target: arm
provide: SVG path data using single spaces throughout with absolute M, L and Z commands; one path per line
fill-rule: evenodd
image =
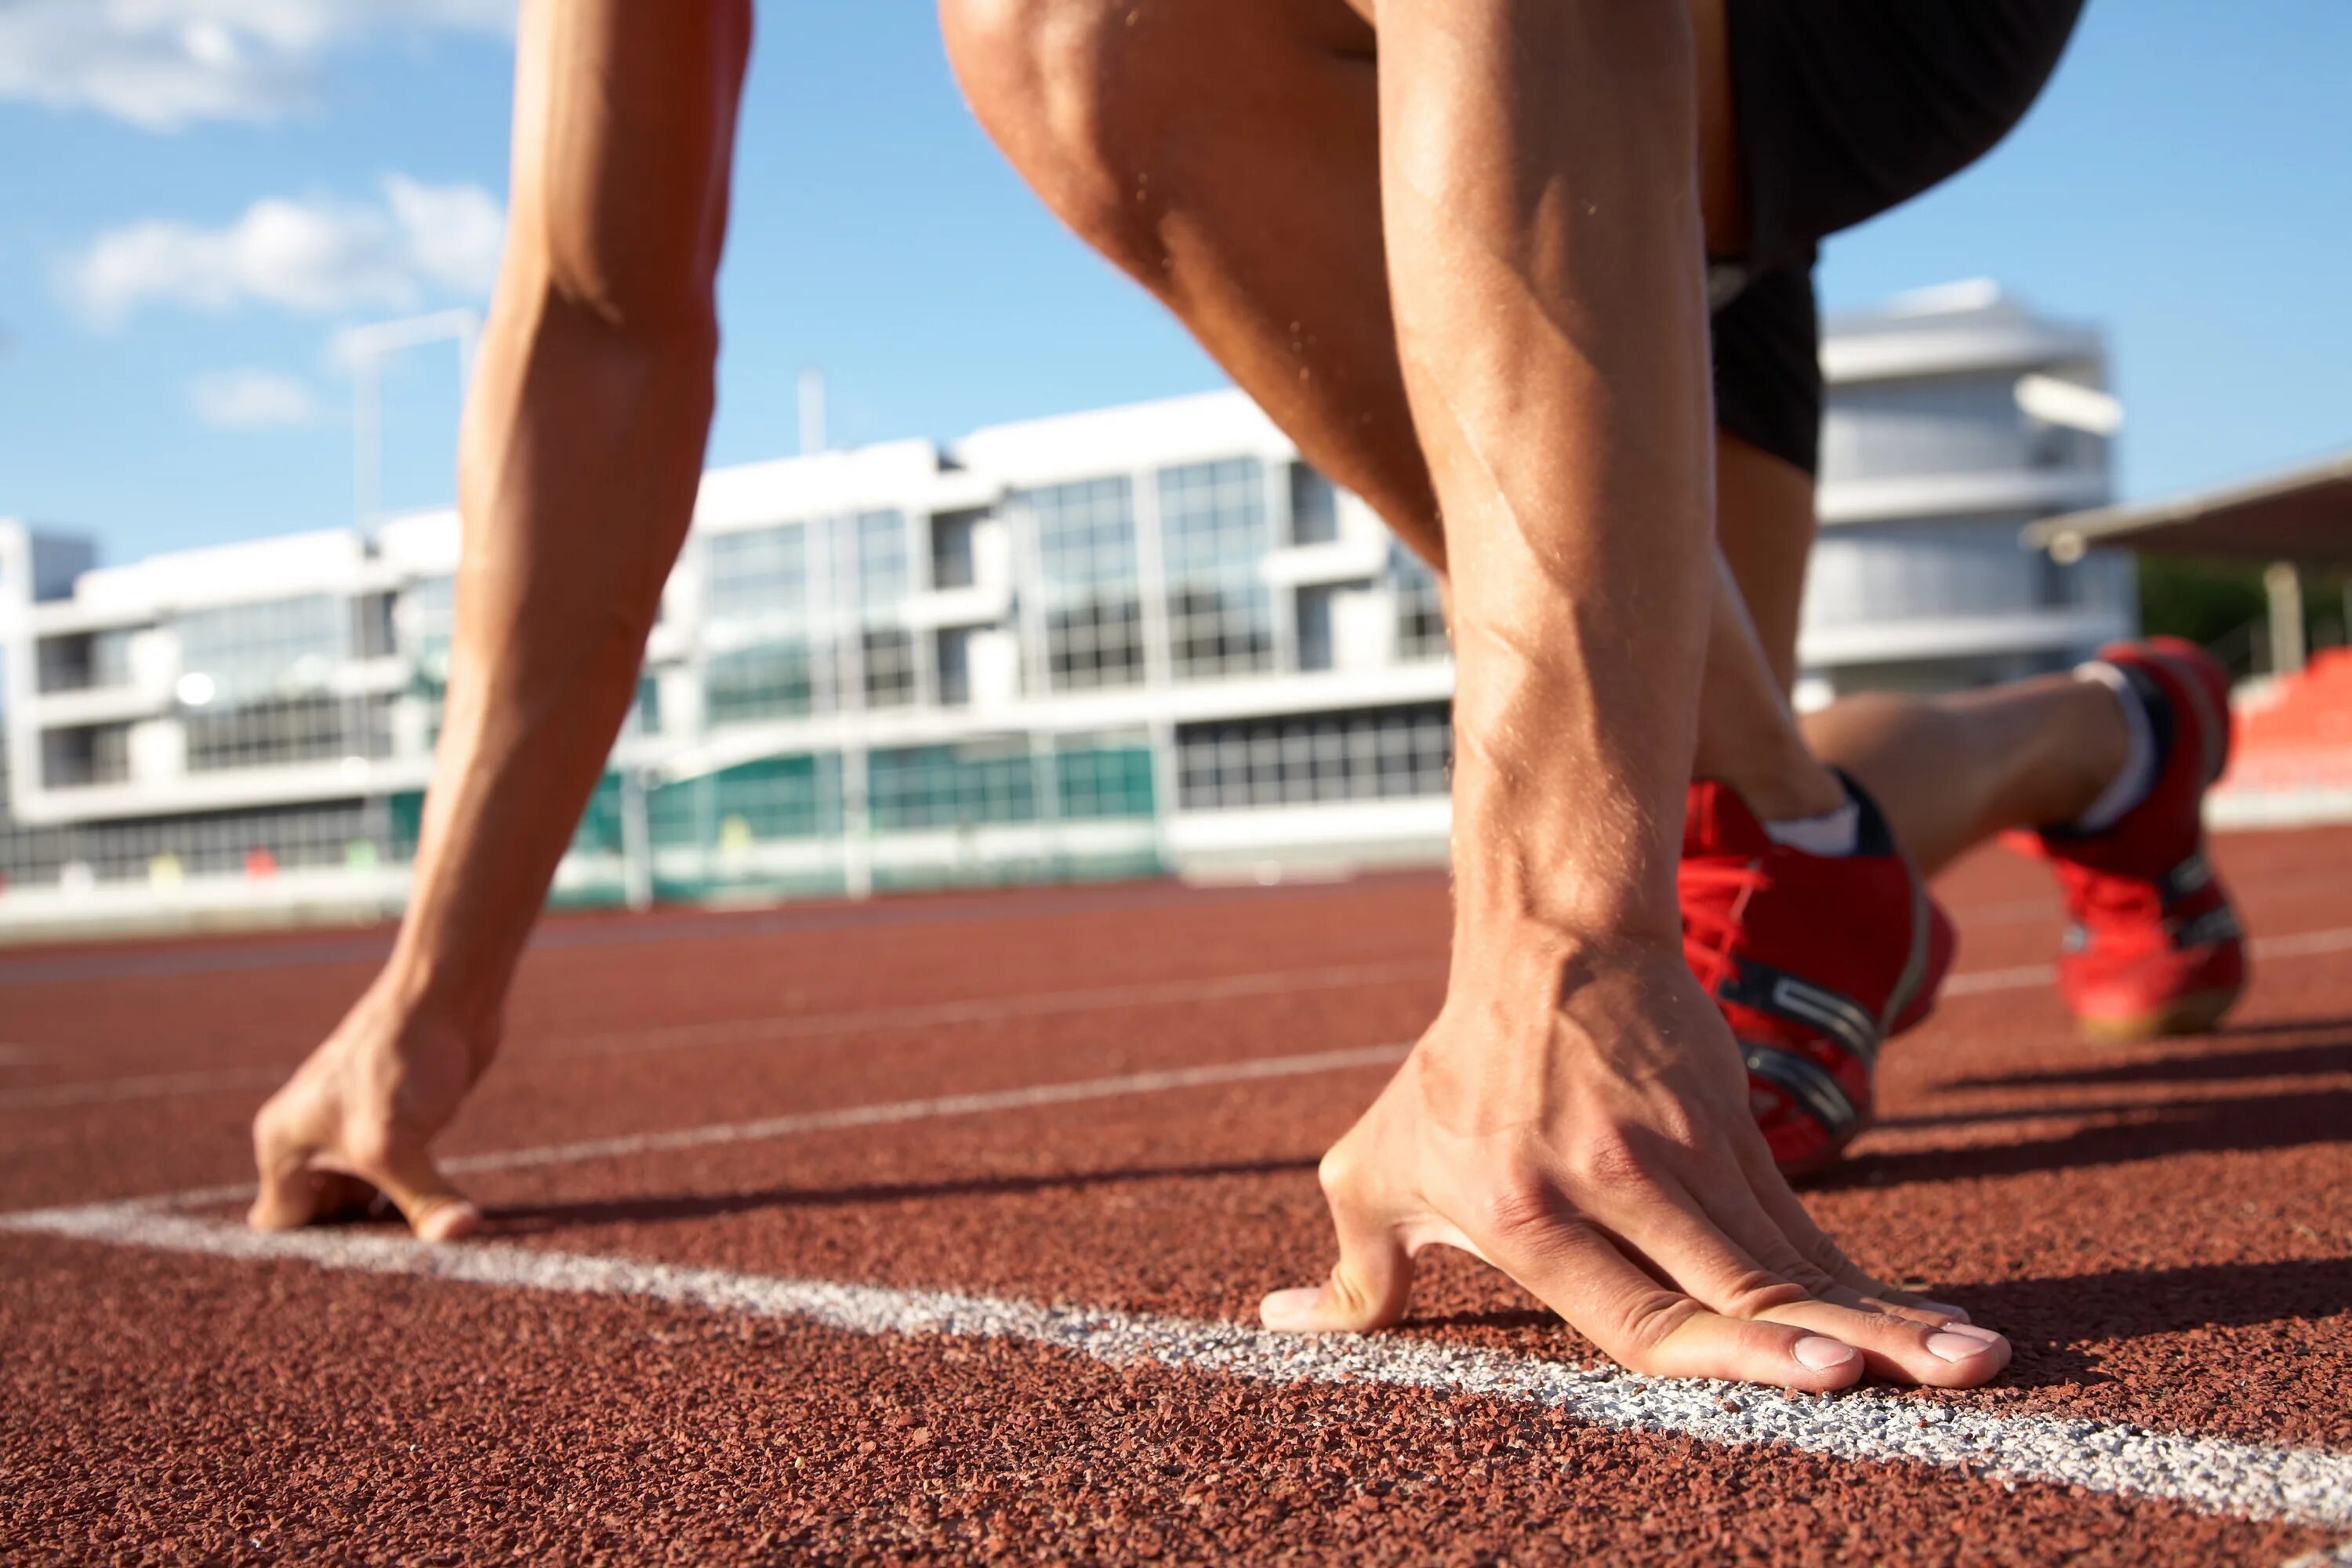
M 1471 1250 L 1509 1273 L 1612 1355 L 1639 1371 L 1832 1388 L 1877 1371 L 1921 1382 L 1980 1383 L 2004 1359 L 1972 1347 L 1960 1366 L 1929 1342 L 1946 1315 L 1889 1301 L 1808 1220 L 1774 1167 L 1749 1113 L 1739 1049 L 1684 962 L 1674 883 L 1712 600 L 1712 437 L 1692 42 L 1678 0 L 1380 0 L 1381 158 L 1386 246 L 1403 376 L 1444 518 L 1456 653 L 1454 965 L 1445 1008 L 1394 1080 L 1323 1163 L 1341 1256 L 1327 1285 L 1268 1298 L 1267 1322 L 1300 1330 L 1377 1328 L 1402 1315 L 1417 1248 L 1441 1243 Z
M 502 268 L 460 441 L 459 488 L 464 532 L 452 676 L 408 910 L 388 964 L 354 1011 L 262 1113 L 255 1130 L 263 1184 L 256 1224 L 299 1225 L 350 1196 L 354 1177 L 396 1202 L 421 1234 L 449 1235 L 471 1226 L 471 1211 L 434 1169 L 425 1150 L 494 1054 L 506 993 L 531 924 L 627 710 L 663 585 L 690 521 L 713 402 L 716 276 L 723 237 L 736 101 L 750 40 L 749 1 L 651 5 L 630 0 L 538 0 L 525 6 L 519 38 L 510 216 Z

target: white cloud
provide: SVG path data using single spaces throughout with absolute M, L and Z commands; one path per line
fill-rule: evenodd
M 0 0 L 0 99 L 27 100 L 55 108 L 95 110 L 155 131 L 171 131 L 204 120 L 270 121 L 314 102 L 322 57 L 377 34 L 456 30 L 505 35 L 512 30 L 516 0 Z
M 218 427 L 239 428 L 307 424 L 317 416 L 317 401 L 310 384 L 298 377 L 263 369 L 236 369 L 199 374 L 188 386 L 191 409 L 202 423 Z
M 478 297 L 488 292 L 496 274 L 504 219 L 498 199 L 475 185 L 432 186 L 394 174 L 384 179 L 383 205 L 273 198 L 257 201 L 226 228 L 209 229 L 173 220 L 149 220 L 108 232 L 62 268 L 62 288 L 91 321 L 117 325 L 147 303 L 170 303 L 215 313 L 252 302 L 316 315 L 358 309 L 407 309 L 432 296 Z

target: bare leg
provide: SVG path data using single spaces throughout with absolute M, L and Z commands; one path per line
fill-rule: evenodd
M 1653 777 L 1669 745 L 1642 746 L 1614 725 L 1680 721 L 1684 698 L 1666 689 L 1582 699 L 1579 671 L 1630 675 L 1641 647 L 1645 667 L 1745 673 L 1719 689 L 1749 728 L 1782 731 L 1775 764 L 1809 760 L 1734 595 L 1690 580 L 1676 552 L 1708 536 L 1702 303 L 1696 276 L 1700 227 L 1722 234 L 1728 160 L 1718 12 L 1702 2 L 1681 41 L 1656 14 L 1563 13 L 1487 3 L 1454 9 L 1383 4 L 1381 18 L 1407 29 L 1387 74 L 1374 72 L 1370 32 L 1328 0 L 951 0 L 944 6 L 950 53 L 983 123 L 1063 217 L 1169 304 L 1327 471 L 1364 496 L 1433 564 L 1455 574 L 1464 681 L 1455 722 L 1475 779 L 1457 789 L 1463 920 L 1449 1008 L 1384 1098 L 1324 1164 L 1343 1255 L 1330 1285 L 1268 1299 L 1267 1321 L 1295 1327 L 1376 1326 L 1401 1312 L 1415 1246 L 1464 1237 L 1446 1219 L 1459 1195 L 1389 1190 L 1467 1159 L 1476 1182 L 1513 1161 L 1417 1147 L 1414 1130 L 1502 1092 L 1501 1121 L 1523 1125 L 1536 1105 L 1609 1103 L 1615 1090 L 1570 1089 L 1590 1067 L 1565 1064 L 1552 1090 L 1457 1079 L 1466 1056 L 1515 1049 L 1529 1001 L 1601 1007 L 1593 984 L 1531 973 L 1495 984 L 1510 942 L 1480 915 L 1498 892 L 1570 916 L 1595 869 L 1636 855 L 1659 878 L 1672 861 L 1670 798 L 1691 754 Z M 1723 1033 L 1685 986 L 1670 898 L 1644 881 L 1644 919 L 1660 954 L 1631 1011 L 1676 1041 L 1632 1100 L 1680 1074 L 1723 1075 L 1682 1098 L 1680 1149 L 1738 1150 L 1745 1167 L 1691 1174 L 1692 1187 L 1760 1220 L 1752 1244 L 1830 1300 L 1884 1294 L 1821 1238 L 1764 1161 L 1759 1169 L 1735 1057 L 1685 1045 Z M 1548 157 L 1617 217 L 1591 232 L 1648 237 L 1572 255 L 1472 241 L 1448 278 L 1426 206 L 1509 223 L 1491 146 L 1448 153 L 1447 135 L 1496 125 L 1494 101 L 1434 70 L 1395 72 L 1440 58 L 1508 62 L 1515 108 L 1535 104 Z M 1963 1371 L 1919 1355 L 1912 1323 L 1817 1319 L 1856 1339 L 1889 1375 L 1977 1382 L 1992 1365 L 1968 1349 Z M 1382 256 L 1423 312 L 1408 323 L 1423 422 L 1407 401 Z M 1659 332 L 1628 357 L 1624 317 L 1593 303 L 1620 292 L 1658 310 Z M 1422 207 L 1402 236 L 1381 231 L 1383 159 L 1389 185 Z M 1538 1289 L 1543 1268 L 1493 1244 L 1480 1250 Z M 1566 1197 L 1531 1189 L 1517 1212 L 1554 1219 Z M 1541 437 L 1480 448 L 1481 436 L 1527 419 Z M 1605 1150 L 1610 1140 L 1555 1131 L 1551 1149 Z M 1614 815 L 1641 826 L 1593 840 L 1590 828 Z M 1534 384 L 1558 389 L 1538 406 L 1512 400 Z M 1696 184 L 1667 152 L 1714 171 Z M 1572 776 L 1583 797 L 1565 810 L 1556 789 Z M 1408 118 L 1380 124 L 1376 91 Z M 1592 513 L 1643 522 L 1596 527 Z M 1554 737 L 1533 759 L 1525 739 Z
M 1189 0 L 1181 6 L 1089 0 L 948 0 L 942 11 L 950 54 L 982 123 L 1063 219 L 1169 306 L 1327 474 L 1364 498 L 1441 576 L 1448 565 L 1444 529 L 1400 368 L 1381 243 L 1374 31 L 1341 0 Z M 1766 661 L 1735 591 L 1722 592 L 1712 605 L 1698 770 L 1732 784 L 1770 820 L 1834 809 L 1843 798 L 1832 776 L 1811 757 L 1785 702 L 1789 674 Z M 1736 248 L 1742 229 L 1719 0 L 1694 0 L 1702 212 L 1713 248 Z M 1786 468 L 1731 437 L 1718 438 L 1723 504 L 1781 516 Z M 1784 641 L 1793 646 L 1796 606 L 1787 602 Z M 1799 473 L 1808 526 L 1811 491 Z
M 1936 700 L 1872 694 L 1848 699 L 1802 719 L 1803 739 L 1813 755 L 1854 775 L 1879 803 L 1899 839 L 1927 875 L 2000 830 L 2068 821 L 2086 811 L 2124 764 L 2129 738 L 2115 694 L 2103 685 L 2054 676 Z M 1785 687 L 1793 676 L 1807 556 L 1815 530 L 1814 485 L 1801 469 L 1728 437 L 1718 442 L 1719 542 L 1762 642 L 1761 655 Z M 1743 753 L 1743 763 L 1718 763 L 1703 739 L 1698 772 L 1734 782 L 1769 820 L 1777 815 L 1770 803 L 1805 787 L 1811 770 L 1788 756 L 1778 727 L 1753 719 L 1764 694 L 1731 689 L 1755 679 L 1749 661 L 1715 658 L 1710 651 L 1710 709 L 1721 708 L 1703 731 Z
M 1848 699 L 1806 718 L 1803 727 L 1822 755 L 1853 773 L 1880 802 L 1899 838 L 1928 875 L 2001 829 L 2068 822 L 2088 809 L 2125 763 L 2128 737 L 2115 692 L 2095 682 L 2056 675 L 1930 700 L 1870 694 Z
M 464 537 L 453 675 L 410 905 L 392 957 L 361 1002 L 256 1118 L 257 1226 L 303 1225 L 373 1192 L 395 1203 L 420 1237 L 446 1239 L 472 1228 L 477 1213 L 435 1167 L 427 1148 L 495 1053 L 506 992 L 529 931 L 628 706 L 663 584 L 690 518 L 711 407 L 716 331 L 712 291 L 722 237 L 735 100 L 749 45 L 750 5 L 643 7 L 629 0 L 541 0 L 525 7 L 519 43 L 513 208 L 505 257 L 459 456 Z

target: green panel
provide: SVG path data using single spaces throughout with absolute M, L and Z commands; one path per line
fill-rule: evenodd
M 921 747 L 874 752 L 867 765 L 870 816 L 876 832 L 917 831 L 1036 821 L 1035 763 L 1025 747 L 965 745 Z
M 840 835 L 842 828 L 840 765 L 838 756 L 793 755 L 761 759 L 700 778 L 655 789 L 647 805 L 652 843 L 660 847 L 697 845 L 707 847 Z
M 1059 815 L 1067 821 L 1147 818 L 1154 815 L 1153 756 L 1148 744 L 1066 747 L 1056 752 L 1055 766 Z
M 392 853 L 395 859 L 404 863 L 413 860 L 420 838 L 425 797 L 421 790 L 394 793 L 385 798 L 385 806 Z

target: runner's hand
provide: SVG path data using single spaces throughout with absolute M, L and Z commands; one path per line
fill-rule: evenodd
M 432 1026 L 388 998 L 394 988 L 381 979 L 257 1115 L 253 1131 L 259 1189 L 247 1219 L 258 1230 L 285 1230 L 365 1211 L 379 1198 L 394 1205 L 418 1237 L 431 1242 L 456 1239 L 478 1228 L 480 1212 L 440 1172 L 429 1154 L 429 1142 L 454 1117 L 490 1053 L 455 1030 Z
M 1948 1309 L 1889 1289 L 1855 1268 L 1811 1220 L 1778 1171 L 1748 1110 L 1744 1067 L 1727 1027 L 1674 950 L 1633 950 L 1551 963 L 1549 984 L 1456 984 L 1443 1013 L 1373 1105 L 1322 1161 L 1321 1176 L 1341 1253 L 1327 1284 L 1270 1294 L 1262 1309 L 1269 1328 L 1301 1331 L 1378 1330 L 1404 1316 L 1417 1249 L 1434 1243 L 1461 1247 L 1503 1269 L 1622 1365 L 1641 1373 L 1734 1379 L 1818 1391 L 1847 1386 L 1865 1375 L 1943 1386 L 1975 1386 L 1996 1375 L 2011 1359 L 2007 1342 Z

